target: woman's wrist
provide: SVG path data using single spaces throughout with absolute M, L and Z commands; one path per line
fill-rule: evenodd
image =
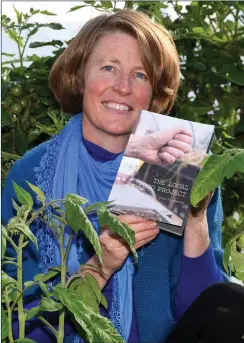
M 100 263 L 98 259 L 97 255 L 93 255 L 87 262 L 87 264 L 83 265 L 80 271 L 81 271 L 81 274 L 84 275 L 87 273 L 88 273 L 94 276 L 96 279 L 98 283 L 101 290 L 104 288 L 108 281 L 114 273 L 114 272 L 102 265 Z M 92 268 L 90 265 L 94 266 L 95 268 Z M 97 268 L 100 270 L 98 270 L 94 269 Z
M 208 226 L 206 215 L 203 215 L 198 217 L 194 217 L 190 214 L 186 225 L 184 237 L 184 256 L 193 258 L 201 256 L 207 249 L 209 247 L 210 241 L 209 235 Z

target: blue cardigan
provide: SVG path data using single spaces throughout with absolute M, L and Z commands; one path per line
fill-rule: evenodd
M 157 238 L 150 244 L 145 247 L 139 255 L 139 259 L 134 280 L 134 300 L 140 339 L 140 343 L 163 343 L 168 334 L 175 325 L 174 313 L 173 313 L 176 289 L 180 275 L 183 246 L 183 241 L 181 237 L 172 236 L 165 232 L 161 232 Z M 5 224 L 14 215 L 14 211 L 11 205 L 11 198 L 16 199 L 13 189 L 12 180 L 30 192 L 35 199 L 35 194 L 30 190 L 25 181 L 26 180 L 36 185 L 35 168 L 39 167 L 42 156 L 46 153 L 49 147 L 49 142 L 46 142 L 26 153 L 24 157 L 15 163 L 6 180 L 3 193 L 2 204 L 3 223 Z M 208 219 L 210 236 L 215 255 L 217 265 L 221 270 L 222 262 L 221 237 L 222 210 L 220 193 L 217 189 L 208 208 Z M 24 267 L 23 281 L 32 280 L 34 274 L 41 272 L 45 259 L 42 258 L 42 254 L 37 252 L 33 244 L 29 244 L 28 249 L 28 258 L 24 260 L 24 264 L 28 264 L 28 268 Z M 46 168 L 46 177 L 52 177 L 53 169 L 52 161 L 50 159 L 50 165 L 42 166 Z M 42 230 L 37 226 L 33 224 L 32 229 L 34 234 L 40 236 L 38 231 Z M 82 262 L 86 262 L 89 257 L 84 254 Z M 48 242 L 43 242 L 48 249 Z M 161 271 L 164 270 L 163 277 Z

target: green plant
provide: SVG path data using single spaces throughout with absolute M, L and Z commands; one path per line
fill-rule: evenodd
M 84 277 L 79 273 L 75 274 L 70 277 L 67 276 L 67 258 L 74 233 L 78 234 L 81 229 L 85 236 L 91 243 L 102 266 L 102 251 L 98 235 L 88 217 L 91 212 L 97 211 L 99 222 L 102 226 L 104 222 L 109 223 L 109 227 L 128 243 L 136 259 L 137 254 L 133 246 L 135 242 L 135 233 L 126 225 L 122 223 L 106 209 L 109 203 L 103 202 L 87 206 L 87 199 L 74 194 L 69 194 L 63 199 L 56 199 L 47 203 L 43 193 L 39 188 L 29 183 L 29 187 L 35 192 L 41 205 L 37 212 L 33 210 L 34 201 L 29 193 L 14 182 L 14 188 L 19 204 L 13 200 L 13 205 L 17 212 L 16 216 L 10 219 L 6 227 L 2 226 L 2 266 L 13 264 L 18 272 L 15 279 L 2 270 L 2 339 L 6 342 L 25 342 L 25 322 L 35 317 L 44 323 L 51 331 L 56 338 L 58 343 L 62 343 L 64 338 L 64 322 L 66 314 L 71 315 L 81 336 L 89 342 L 119 343 L 124 341 L 114 328 L 109 320 L 99 314 L 99 304 L 107 307 L 106 298 L 102 294 L 96 279 L 88 272 Z M 33 221 L 38 219 L 45 222 L 56 238 L 59 245 L 62 265 L 53 267 L 45 274 L 36 274 L 32 280 L 28 280 L 23 283 L 23 250 L 31 241 L 38 248 L 36 239 L 29 227 Z M 23 308 L 23 297 L 28 289 L 39 286 L 43 295 L 38 305 L 28 310 Z M 59 312 L 59 325 L 57 331 L 45 318 L 42 314 L 46 312 Z M 14 341 L 12 330 L 12 316 L 14 311 L 18 311 L 19 331 L 19 338 Z M 64 249 L 64 233 L 66 224 L 73 230 L 68 238 L 68 243 Z M 15 251 L 16 256 L 11 258 L 5 255 L 7 242 Z M 60 275 L 60 282 L 53 287 L 48 286 L 46 282 Z M 102 273 L 100 268 L 89 266 Z M 45 212 L 49 208 L 49 215 Z M 18 238 L 17 243 L 16 234 Z
M 244 173 L 244 149 L 228 149 L 221 155 L 212 155 L 207 157 L 203 162 L 203 167 L 197 177 L 193 186 L 190 199 L 192 206 L 196 206 L 205 196 L 211 192 L 223 182 L 225 178 L 229 179 L 232 178 L 235 173 Z M 228 241 L 225 248 L 223 259 L 223 266 L 228 274 L 232 272 L 234 276 L 244 282 L 244 226 L 242 226 L 239 233 L 237 234 Z

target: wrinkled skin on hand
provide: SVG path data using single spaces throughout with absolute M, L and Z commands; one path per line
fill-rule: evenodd
M 155 164 L 161 166 L 171 163 L 175 162 L 175 160 L 180 159 L 184 156 L 184 154 L 192 151 L 192 145 L 191 147 L 193 141 L 192 134 L 189 130 L 185 129 L 178 128 L 174 128 L 166 131 L 161 131 L 157 132 L 141 137 L 139 141 L 140 146 L 138 158 L 146 162 L 151 164 Z

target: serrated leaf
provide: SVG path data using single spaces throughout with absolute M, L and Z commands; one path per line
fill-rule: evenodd
M 55 312 L 61 310 L 63 307 L 64 306 L 60 303 L 58 303 L 51 299 L 52 298 L 43 297 L 41 301 L 41 303 L 40 307 L 41 311 Z
M 31 319 L 37 315 L 40 311 L 40 306 L 35 306 L 37 307 L 32 307 L 31 309 L 26 312 L 26 319 L 27 321 Z
M 38 32 L 39 29 L 40 28 L 36 27 L 28 33 L 27 38 L 28 38 L 34 35 Z
M 24 221 L 19 219 L 20 218 L 15 217 L 11 219 L 8 224 L 7 229 L 11 231 L 12 230 L 14 229 L 17 230 L 21 232 L 34 243 L 37 249 L 38 249 L 37 239 L 36 238 L 32 232 L 27 225 L 25 225 Z
M 45 46 L 55 46 L 53 47 L 57 46 L 61 47 L 63 44 L 63 42 L 59 40 L 51 40 L 53 41 L 43 42 L 33 42 L 29 44 L 29 48 L 37 48 Z
M 91 205 L 84 208 L 84 212 L 87 214 L 98 209 L 98 207 L 102 206 L 103 205 L 107 207 L 108 206 L 115 201 L 107 201 L 105 202 L 97 202 Z
M 58 285 L 54 287 L 53 292 L 53 296 L 58 300 L 73 314 L 75 319 L 85 332 L 90 342 L 94 341 L 93 340 L 93 336 L 91 333 L 90 328 L 87 327 L 92 324 L 90 321 L 90 313 L 92 309 L 84 304 L 80 299 L 80 298 L 73 290 L 67 289 L 61 286 L 62 285 Z
M 99 342 L 102 343 L 126 343 L 119 334 L 114 328 L 112 323 L 106 318 L 96 313 L 88 306 L 84 305 L 84 304 L 76 293 L 72 292 L 72 290 L 64 288 L 58 284 L 54 289 L 53 293 L 56 299 L 63 303 L 66 308 L 73 314 L 78 324 L 82 327 L 91 343 Z
M 30 208 L 32 208 L 33 204 L 33 200 L 31 196 L 28 192 L 18 185 L 13 181 L 13 184 L 14 190 L 18 200 L 22 205 L 26 205 Z
M 87 6 L 88 5 L 83 5 L 79 6 L 76 6 L 71 8 L 67 13 L 75 11 L 79 9 Z
M 129 246 L 134 256 L 136 261 L 138 260 L 138 256 L 136 250 L 134 246 L 135 242 L 135 232 L 127 225 L 119 221 L 119 219 L 110 213 L 110 211 L 104 206 L 100 206 L 97 211 L 98 215 L 98 220 L 100 227 L 107 225 L 111 231 L 117 234 L 125 240 Z
M 44 193 L 36 186 L 27 181 L 26 181 L 29 186 L 37 195 L 38 196 L 38 200 L 44 205 L 46 200 Z
M 244 273 L 244 254 L 236 251 L 234 251 L 232 249 L 230 262 L 232 271 L 236 273 Z
M 7 339 L 9 329 L 8 318 L 2 305 L 1 308 L 1 337 L 3 341 L 6 337 Z
M 6 248 L 6 243 L 7 245 L 6 239 L 7 233 L 6 229 L 2 224 L 1 229 L 2 229 L 1 232 L 2 232 L 1 239 L 1 259 L 3 260 L 5 256 Z
M 78 205 L 82 205 L 88 202 L 88 200 L 87 199 L 75 194 L 68 193 L 65 197 L 65 200 L 68 200 L 69 199 L 74 203 Z
M 60 272 L 57 270 L 51 270 L 49 271 L 45 274 L 39 274 L 35 275 L 34 280 L 36 282 L 38 281 L 45 282 L 57 275 Z
M 97 298 L 98 303 L 100 303 L 101 299 L 101 294 L 102 296 L 101 290 L 97 281 L 95 277 L 92 275 L 88 273 L 86 273 L 85 277 L 87 281 L 91 287 L 93 291 Z
M 32 287 L 30 286 L 36 285 L 36 282 L 32 281 L 27 281 L 25 282 L 24 283 L 24 287 L 27 288 Z
M 196 207 L 199 202 L 210 192 L 211 192 L 223 182 L 224 178 L 231 178 L 235 172 L 244 172 L 244 149 L 230 149 L 225 151 L 223 155 L 211 155 L 200 172 L 197 176 L 192 189 L 190 197 L 190 201 L 192 206 Z
M 90 307 L 97 313 L 99 313 L 99 304 L 96 298 L 96 296 L 92 288 L 89 283 L 85 278 L 81 276 L 77 276 L 77 277 L 73 279 L 70 283 L 68 288 L 72 290 L 78 294 L 80 298 L 81 301 L 86 305 Z
M 19 25 L 22 23 L 22 13 L 19 12 L 13 4 L 13 7 L 17 17 L 17 21 Z
M 12 288 L 17 287 L 17 281 L 13 278 L 8 275 L 8 274 L 3 271 L 1 271 L 1 284 L 2 290 L 8 286 L 12 285 Z
M 40 11 L 39 13 L 46 15 L 52 16 L 56 16 L 57 14 L 50 12 L 46 10 L 42 10 L 44 11 Z
M 81 207 L 69 199 L 65 202 L 66 211 L 66 215 L 68 224 L 77 234 L 81 229 L 84 233 L 85 237 L 89 240 L 93 247 L 96 253 L 101 264 L 102 264 L 102 251 L 98 235 L 94 228 L 92 224 Z

